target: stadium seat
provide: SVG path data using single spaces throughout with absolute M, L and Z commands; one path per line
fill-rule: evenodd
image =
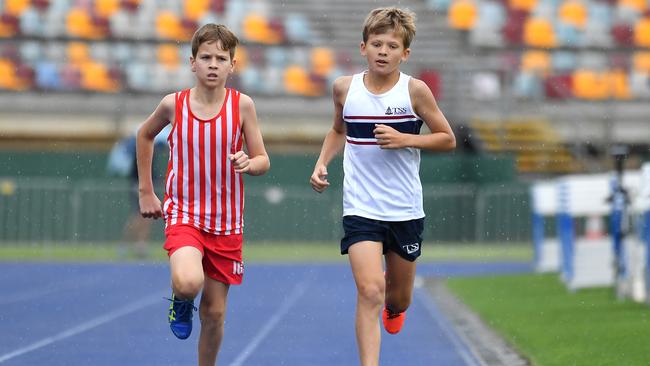
M 15 36 L 19 33 L 20 22 L 18 17 L 10 14 L 0 14 L 0 38 L 11 38 Z
M 78 7 L 80 8 L 74 8 L 69 11 L 66 16 L 66 22 L 65 20 L 67 34 L 72 37 L 91 39 L 93 38 L 97 38 L 96 32 L 93 26 L 93 22 L 89 13 L 85 9 Z
M 440 12 L 443 13 L 447 13 L 449 7 L 451 2 L 451 0 L 426 0 L 425 2 L 428 8 L 434 11 Z
M 438 71 L 431 69 L 425 69 L 420 71 L 418 75 L 418 79 L 422 80 L 429 88 L 436 99 L 441 100 L 442 98 L 442 88 L 440 75 Z
M 552 48 L 558 45 L 554 31 L 553 26 L 549 20 L 541 18 L 528 18 L 524 25 L 524 32 L 523 39 L 525 44 L 532 47 L 547 48 Z
M 607 79 L 602 74 L 586 69 L 579 69 L 574 72 L 572 77 L 573 93 L 578 99 L 593 100 L 605 100 L 609 96 Z
M 109 69 L 104 64 L 94 61 L 90 61 L 80 66 L 81 78 L 80 85 L 82 89 L 91 91 L 104 92 L 115 92 L 119 90 L 119 80 L 113 80 L 109 74 Z
M 573 24 L 565 23 L 560 21 L 556 23 L 555 31 L 556 29 L 556 36 L 559 46 L 573 48 L 582 46 L 582 34 L 578 28 Z
M 19 91 L 28 90 L 32 85 L 33 75 L 29 76 L 26 71 L 25 67 L 21 68 L 19 64 L 11 60 L 4 58 L 0 58 L 0 82 L 0 89 Z
M 152 82 L 151 73 L 151 66 L 147 64 L 135 61 L 132 61 L 126 65 L 125 71 L 127 84 L 130 90 L 144 92 L 151 92 L 151 80 Z
M 257 14 L 248 14 L 244 19 L 242 24 L 243 30 L 243 38 L 249 42 L 260 43 L 269 45 L 273 44 L 277 44 L 281 41 L 280 36 L 273 31 L 269 26 L 268 20 L 264 16 Z
M 284 22 L 284 27 L 288 41 L 292 43 L 303 44 L 308 44 L 312 42 L 312 37 L 313 37 L 310 24 L 308 19 L 303 14 L 297 13 L 289 13 L 285 15 Z
M 84 63 L 90 61 L 90 57 L 89 48 L 87 43 L 79 42 L 70 42 L 67 46 L 67 60 L 69 64 L 77 66 Z
M 646 73 L 650 73 L 650 52 L 646 51 L 638 51 L 633 54 L 632 59 L 632 64 L 634 72 Z
M 109 18 L 120 9 L 120 0 L 94 0 L 94 10 L 95 14 L 105 18 Z
M 650 17 L 646 17 L 641 19 L 634 25 L 634 42 L 635 46 L 645 48 L 650 48 Z
M 648 8 L 648 4 L 647 0 L 618 0 L 618 8 L 627 8 L 631 9 L 637 13 L 640 14 L 644 13 Z
M 502 31 L 504 39 L 511 45 L 521 45 L 523 41 L 524 25 L 528 15 L 527 11 L 521 10 L 510 10 L 508 13 L 508 17 Z
M 572 76 L 569 74 L 560 74 L 558 75 L 553 75 L 548 77 L 544 80 L 544 84 L 545 96 L 550 99 L 561 100 L 568 99 L 573 97 L 572 90 Z
M 253 66 L 249 66 L 244 70 L 240 72 L 239 77 L 239 81 L 243 89 L 251 93 L 258 93 L 262 91 L 264 87 L 261 72 L 258 68 Z
M 28 8 L 19 16 L 20 26 L 20 31 L 23 35 L 30 36 L 35 36 L 37 37 L 45 35 L 44 30 L 44 20 L 40 13 L 36 9 L 32 8 Z
M 174 44 L 170 43 L 166 43 L 158 46 L 156 51 L 158 63 L 162 66 L 170 70 L 175 69 L 179 66 L 180 61 L 179 56 L 179 52 L 178 47 Z
M 629 83 L 629 79 L 628 75 L 624 70 L 618 69 L 614 69 L 609 71 L 608 71 L 606 75 L 609 92 L 609 97 L 619 100 L 629 100 L 632 96 Z
M 480 72 L 476 72 L 472 74 L 472 96 L 475 100 L 486 101 L 491 101 L 498 100 L 501 96 L 501 86 L 499 76 L 496 72 L 486 71 L 482 71 Z
M 272 46 L 265 49 L 265 58 L 269 67 L 274 67 L 282 69 L 287 65 L 288 61 L 288 57 L 287 52 L 285 48 L 280 46 Z
M 22 13 L 30 7 L 30 0 L 4 0 L 4 13 L 16 17 L 20 16 Z
M 249 63 L 248 52 L 248 47 L 241 45 L 236 48 L 234 58 L 236 61 L 234 73 L 239 73 L 243 71 L 248 68 Z M 188 54 L 192 54 L 189 51 Z
M 58 90 L 62 88 L 61 81 L 59 74 L 59 69 L 55 63 L 47 61 L 36 63 L 35 68 L 35 78 L 36 86 L 41 89 L 46 90 Z
M 534 100 L 542 98 L 543 93 L 541 81 L 539 77 L 533 73 L 529 72 L 520 72 L 515 75 L 513 89 L 513 93 L 516 98 L 523 99 L 527 99 Z
M 583 3 L 577 0 L 566 0 L 561 5 L 558 10 L 558 18 L 564 23 L 572 25 L 579 29 L 583 29 L 586 23 L 587 19 L 587 8 L 583 4 Z
M 210 0 L 183 0 L 183 13 L 185 17 L 192 20 L 197 21 L 205 15 L 210 9 Z
M 538 2 L 537 0 L 508 0 L 508 4 L 510 8 L 517 10 L 522 10 L 527 12 L 531 12 L 534 9 Z
M 586 47 L 605 48 L 603 49 L 611 48 L 613 44 L 611 33 L 611 28 L 608 24 L 590 20 L 587 23 L 583 32 L 581 36 L 581 42 L 582 46 Z
M 644 99 L 650 99 L 650 72 L 641 72 L 633 71 L 630 75 L 630 87 L 632 95 L 637 98 Z
M 316 47 L 311 49 L 311 68 L 313 72 L 317 75 L 321 77 L 326 78 L 328 74 L 332 71 L 335 66 L 334 50 L 326 47 Z
M 448 24 L 454 29 L 467 31 L 474 27 L 477 20 L 477 11 L 475 2 L 471 0 L 453 0 L 448 13 Z
M 39 42 L 35 41 L 22 41 L 19 46 L 19 51 L 20 59 L 24 62 L 31 64 L 41 61 L 41 58 L 44 56 L 42 50 L 42 46 Z
M 523 53 L 521 57 L 521 71 L 525 72 L 529 72 L 536 73 L 539 75 L 543 75 L 549 72 L 551 67 L 551 59 L 549 53 L 545 51 L 535 50 L 528 50 Z
M 179 40 L 183 39 L 183 30 L 180 18 L 174 13 L 170 11 L 161 11 L 157 16 L 155 21 L 156 27 L 156 34 L 159 39 L 166 40 Z
M 574 52 L 567 51 L 557 51 L 553 53 L 551 60 L 552 69 L 557 72 L 563 73 L 573 71 L 577 66 L 577 60 Z

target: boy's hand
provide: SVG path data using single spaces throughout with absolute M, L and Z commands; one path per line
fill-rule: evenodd
M 379 146 L 383 149 L 397 149 L 407 147 L 406 141 L 406 135 L 399 132 L 393 128 L 387 125 L 383 124 L 376 124 L 373 132 Z
M 229 159 L 230 159 L 236 173 L 247 173 L 250 169 L 250 161 L 248 155 L 242 151 L 239 151 L 229 155 Z
M 160 201 L 154 193 L 146 194 L 141 193 L 139 197 L 140 213 L 145 218 L 150 218 L 157 219 L 163 216 L 162 205 Z
M 318 165 L 320 166 L 316 166 L 310 178 L 310 183 L 313 189 L 319 193 L 321 193 L 329 186 L 329 182 L 327 180 L 327 175 L 328 175 L 326 166 L 322 165 Z

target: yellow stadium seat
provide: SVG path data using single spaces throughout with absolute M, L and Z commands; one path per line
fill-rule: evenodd
M 249 14 L 244 18 L 243 25 L 243 30 L 244 38 L 250 41 L 260 43 L 271 45 L 273 44 L 277 44 L 281 41 L 281 37 L 269 27 L 269 23 L 265 17 L 258 14 Z
M 323 47 L 316 47 L 311 50 L 311 57 L 312 69 L 315 74 L 322 77 L 326 77 L 335 67 L 334 51 L 332 49 Z
M 75 65 L 80 65 L 86 63 L 90 61 L 90 55 L 88 46 L 86 43 L 78 42 L 69 42 L 67 49 L 67 53 L 68 63 Z
M 0 59 L 0 89 L 5 89 L 19 91 L 25 90 L 29 88 L 29 86 L 27 82 L 19 77 L 16 72 L 16 66 L 11 60 L 5 59 Z
M 537 4 L 537 0 L 509 0 L 509 4 L 511 8 L 515 9 L 524 10 L 529 12 L 533 10 L 536 6 Z
M 451 5 L 448 12 L 448 23 L 452 28 L 460 30 L 469 30 L 473 28 L 476 22 L 477 14 L 476 4 L 470 0 L 455 0 Z
M 550 68 L 551 62 L 549 54 L 545 51 L 534 50 L 530 50 L 523 53 L 521 60 L 521 67 L 522 71 L 540 71 L 546 73 Z
M 209 10 L 210 4 L 210 0 L 184 0 L 183 7 L 184 13 L 187 18 L 192 20 L 197 21 Z
M 235 69 L 235 73 L 240 73 L 245 70 L 248 66 L 249 63 L 248 54 L 247 50 L 245 46 L 240 45 L 236 48 L 234 58 L 236 60 Z
M 636 24 L 634 28 L 634 39 L 636 46 L 650 48 L 650 18 L 646 17 L 647 18 L 641 18 Z
M 634 70 L 639 73 L 650 72 L 650 52 L 646 51 L 642 52 L 637 52 L 633 55 L 632 60 Z
M 162 39 L 173 40 L 181 40 L 183 37 L 183 31 L 180 20 L 176 15 L 176 14 L 170 11 L 161 11 L 158 15 L 156 19 L 156 30 L 158 37 Z
M 286 68 L 284 75 L 284 81 L 285 89 L 288 93 L 306 96 L 317 96 L 322 94 L 322 90 L 319 90 L 318 86 L 313 83 L 310 78 L 309 75 L 305 69 L 296 65 L 291 65 Z
M 533 47 L 548 48 L 554 48 L 557 44 L 552 24 L 547 19 L 541 18 L 528 18 L 524 25 L 524 37 L 523 37 L 525 44 Z
M 595 100 L 603 100 L 607 98 L 609 94 L 608 80 L 606 76 L 598 74 L 596 72 L 589 70 L 582 69 L 574 71 L 573 75 L 573 92 L 576 97 L 580 99 Z
M 118 90 L 118 82 L 110 79 L 108 70 L 105 65 L 97 62 L 89 62 L 80 67 L 81 77 L 81 87 L 86 90 L 105 92 L 114 92 Z
M 66 29 L 69 35 L 82 38 L 91 38 L 93 34 L 93 28 L 92 21 L 88 12 L 81 8 L 75 8 L 70 10 L 66 17 Z
M 587 10 L 585 6 L 580 1 L 574 0 L 568 0 L 563 3 L 558 10 L 558 14 L 560 19 L 566 23 L 576 26 L 578 28 L 583 29 L 586 23 L 587 19 Z
M 30 0 L 4 0 L 4 12 L 10 15 L 17 16 L 21 15 L 30 5 Z
M 103 17 L 107 18 L 111 16 L 120 9 L 120 0 L 95 0 L 95 12 L 99 15 Z
M 177 68 L 180 63 L 179 51 L 177 45 L 168 43 L 159 45 L 157 49 L 157 53 L 158 63 L 167 69 L 173 69 Z
M 619 69 L 615 70 L 610 70 L 607 74 L 609 89 L 609 93 L 611 97 L 617 99 L 622 100 L 626 100 L 631 99 L 632 95 L 630 90 L 629 79 L 628 74 L 624 70 Z

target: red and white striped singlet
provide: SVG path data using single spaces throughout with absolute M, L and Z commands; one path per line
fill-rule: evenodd
M 233 89 L 227 89 L 223 105 L 217 115 L 209 120 L 198 119 L 192 112 L 190 106 L 190 89 L 175 93 L 175 122 L 168 138 L 170 153 L 163 210 L 167 227 L 179 224 L 191 225 L 209 233 L 221 235 L 240 234 L 243 228 L 244 190 L 242 174 L 236 174 L 228 156 L 242 149 L 242 141 L 239 107 L 240 92 Z

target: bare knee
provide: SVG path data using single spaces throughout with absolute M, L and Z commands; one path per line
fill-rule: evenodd
M 367 282 L 358 284 L 358 294 L 361 300 L 368 304 L 375 306 L 379 306 L 383 305 L 385 297 L 385 284 L 381 281 L 369 281 Z
M 178 298 L 185 299 L 194 299 L 198 295 L 202 288 L 204 280 L 202 275 L 182 274 L 178 274 L 173 277 L 173 289 L 175 294 Z
M 223 326 L 225 319 L 225 307 L 213 304 L 208 304 L 202 303 L 199 312 L 202 327 L 219 327 Z

